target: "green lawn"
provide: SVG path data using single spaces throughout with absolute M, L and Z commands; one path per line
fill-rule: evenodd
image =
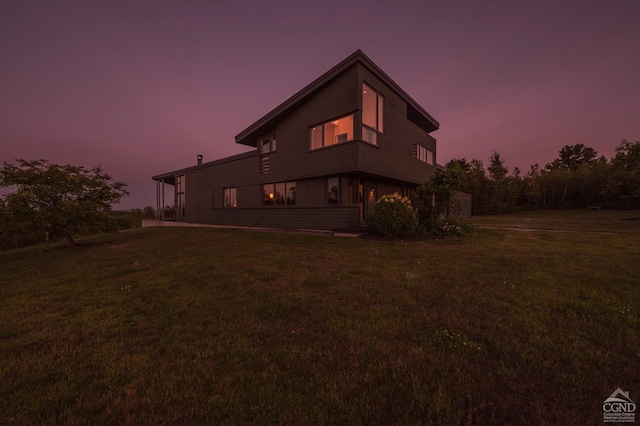
M 378 241 L 310 235 L 197 228 L 148 228 L 78 240 L 86 247 L 73 250 L 54 244 L 0 253 L 0 424 L 231 424 L 244 423 L 267 424 L 432 424 L 601 424 L 603 401 L 619 386 L 640 403 L 640 220 L 592 220 L 613 212 L 536 212 L 473 220 L 484 226 L 510 226 L 525 221 L 529 228 L 542 228 L 616 231 L 610 234 L 534 232 L 480 229 L 464 238 L 405 242 Z M 640 212 L 623 212 L 630 217 L 640 217 Z

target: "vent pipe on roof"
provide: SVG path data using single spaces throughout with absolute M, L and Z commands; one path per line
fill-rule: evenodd
M 198 156 L 197 154 L 197 163 L 198 165 L 202 165 L 203 155 L 199 154 Z

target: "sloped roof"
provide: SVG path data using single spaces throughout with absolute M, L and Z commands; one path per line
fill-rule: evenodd
M 386 84 L 426 119 L 427 128 L 433 131 L 439 129 L 439 123 L 416 102 L 385 73 L 360 50 L 358 50 L 308 85 L 244 130 L 235 137 L 237 143 L 255 147 L 257 138 L 263 133 L 270 130 L 296 108 L 356 63 L 360 63 Z
M 194 170 L 202 168 L 216 165 L 232 161 L 234 161 L 258 155 L 257 151 L 254 150 L 238 154 L 204 163 L 199 165 L 195 165 L 185 168 L 161 174 L 153 176 L 152 177 L 153 180 L 158 180 L 165 179 L 167 183 L 173 184 L 173 178 L 176 176 L 183 175 Z

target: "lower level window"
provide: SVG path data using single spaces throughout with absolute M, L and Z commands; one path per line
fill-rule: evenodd
M 327 180 L 327 204 L 333 205 L 340 204 L 340 182 L 338 177 L 333 177 L 328 179 Z
M 263 184 L 263 206 L 270 206 L 295 205 L 296 197 L 296 182 L 281 182 L 277 183 Z
M 237 200 L 236 196 L 237 192 L 237 190 L 234 186 L 234 188 L 225 188 L 224 191 L 224 207 L 227 208 L 233 208 L 237 207 Z

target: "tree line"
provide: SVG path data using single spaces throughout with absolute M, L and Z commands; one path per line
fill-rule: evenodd
M 627 209 L 640 209 L 640 141 L 632 142 L 623 139 L 615 150 L 614 156 L 608 160 L 605 156 L 599 156 L 596 150 L 583 144 L 565 145 L 559 152 L 558 157 L 543 167 L 536 163 L 524 174 L 517 166 L 511 171 L 505 164 L 499 152 L 493 151 L 486 166 L 483 161 L 475 159 L 468 161 L 464 158 L 453 159 L 445 165 L 445 169 L 460 176 L 460 190 L 472 194 L 472 214 L 499 214 L 531 209 L 588 208 Z

